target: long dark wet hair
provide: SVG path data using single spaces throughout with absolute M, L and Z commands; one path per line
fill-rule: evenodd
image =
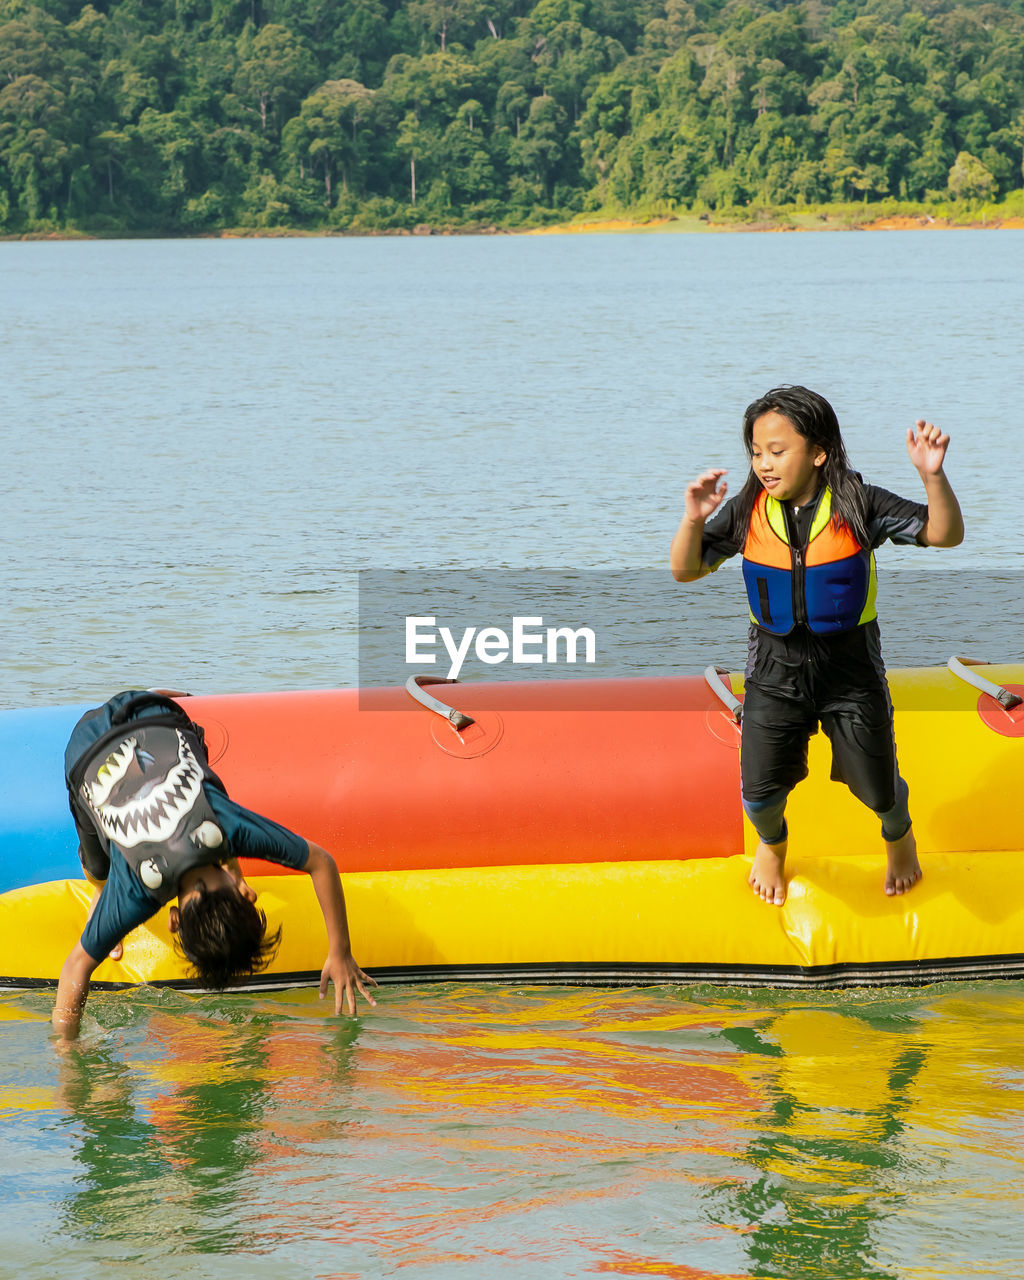
M 868 543 L 865 519 L 866 501 L 861 476 L 850 468 L 837 417 L 832 407 L 823 396 L 802 386 L 785 385 L 773 389 L 751 403 L 744 412 L 742 431 L 743 441 L 748 458 L 752 460 L 754 422 L 762 415 L 773 410 L 787 418 L 799 435 L 827 455 L 821 470 L 823 484 L 832 489 L 831 522 L 835 528 L 845 525 L 862 547 Z M 752 469 L 737 497 L 739 528 L 748 527 L 756 497 L 764 489 Z

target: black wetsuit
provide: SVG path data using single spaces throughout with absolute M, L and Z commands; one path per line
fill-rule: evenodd
M 873 620 L 835 635 L 815 635 L 802 623 L 783 636 L 750 624 L 742 727 L 741 776 L 744 806 L 762 838 L 772 844 L 785 837 L 784 798 L 807 774 L 807 742 L 820 723 L 832 745 L 832 778 L 846 783 L 854 794 L 882 817 L 885 838 L 897 839 L 907 830 L 906 787 L 898 773 L 889 696 L 877 622 Z M 914 545 L 927 520 L 927 505 L 909 501 L 867 484 L 865 521 L 871 550 L 887 540 L 906 545 Z M 742 553 L 746 537 L 733 499 L 724 504 L 704 528 L 701 560 L 715 569 L 728 557 Z M 805 548 L 815 507 L 813 501 L 796 510 L 784 503 L 790 544 Z

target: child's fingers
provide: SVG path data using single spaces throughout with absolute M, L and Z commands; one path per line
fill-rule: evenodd
M 949 443 L 949 435 L 942 432 L 940 428 L 924 420 L 918 420 L 914 428 L 908 428 L 906 440 L 908 449 L 912 449 L 923 444 L 943 448 Z
M 364 985 L 364 981 L 357 977 L 349 980 L 345 987 L 345 999 L 348 1014 L 353 1017 L 357 1016 L 357 1005 L 356 992 L 362 995 L 369 1005 L 376 1007 L 376 1002 Z M 367 978 L 365 974 L 360 976 L 363 980 L 374 984 L 372 979 Z M 336 1011 L 340 1013 L 340 997 Z
M 334 977 L 334 1015 L 340 1015 L 343 1005 L 347 997 L 350 1013 L 352 1010 L 352 996 L 350 984 L 348 980 L 343 981 L 340 977 Z M 331 979 L 325 976 L 321 982 L 321 998 L 325 996 L 328 983 Z
M 329 965 L 322 970 L 319 992 L 321 999 L 325 998 L 330 984 L 333 980 L 335 1000 L 335 1015 L 340 1015 L 344 1007 L 349 1015 L 353 1017 L 357 1016 L 357 990 L 370 1005 L 376 1007 L 376 1002 L 369 993 L 368 986 L 377 986 L 376 981 L 357 967 L 352 971 L 343 971 L 333 974 Z
M 714 487 L 719 479 L 728 473 L 726 469 L 712 469 L 701 474 L 687 489 L 702 489 L 710 486 Z
M 371 1007 L 376 1007 L 377 1003 L 363 982 L 377 985 L 373 979 L 369 978 L 364 973 L 359 976 L 350 978 L 345 982 L 343 990 L 336 985 L 336 1015 L 341 1012 L 343 997 L 348 1015 L 352 1017 L 357 1016 L 357 990 Z
M 720 469 L 704 473 L 686 488 L 685 493 L 687 501 L 695 504 L 702 505 L 706 502 L 712 502 L 715 506 L 723 499 L 727 491 L 727 482 L 722 479 L 726 472 Z

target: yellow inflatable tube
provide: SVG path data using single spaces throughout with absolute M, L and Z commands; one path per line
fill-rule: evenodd
M 890 898 L 883 893 L 885 858 L 876 818 L 829 778 L 829 753 L 822 734 L 812 740 L 811 773 L 790 800 L 789 898 L 781 909 L 763 904 L 746 883 L 756 836 L 747 826 L 730 856 L 646 857 L 641 836 L 624 857 L 532 862 L 527 847 L 519 864 L 344 871 L 345 849 L 332 849 L 342 867 L 354 950 L 359 963 L 381 981 L 462 979 L 614 983 L 715 981 L 746 985 L 833 986 L 923 982 L 951 978 L 1024 975 L 1024 862 L 1015 799 L 1024 759 L 1024 710 L 1010 713 L 944 669 L 918 669 L 891 674 L 901 770 L 908 781 L 924 879 L 909 894 Z M 8 985 L 51 984 L 84 923 L 91 890 L 85 882 L 69 876 L 0 893 L 0 973 Z M 252 985 L 288 985 L 317 979 L 326 952 L 323 927 L 308 876 L 250 874 L 272 927 L 282 925 L 283 942 L 272 968 Z M 192 986 L 167 932 L 165 910 L 127 939 L 123 962 L 106 961 L 96 970 L 94 986 L 152 983 Z M 699 718 L 721 749 L 722 769 L 735 770 L 736 749 L 722 705 L 709 690 Z M 983 667 L 985 679 L 1012 690 L 1024 681 L 1024 666 Z M 468 761 L 455 759 L 448 798 L 449 824 L 458 840 L 458 766 Z M 590 750 L 601 750 L 602 712 L 591 712 Z M 503 741 L 515 743 L 514 714 L 507 713 Z M 697 821 L 697 814 L 679 812 L 679 824 Z M 606 738 L 621 751 L 621 732 Z

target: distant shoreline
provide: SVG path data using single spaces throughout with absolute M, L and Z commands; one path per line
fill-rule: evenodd
M 497 225 L 419 224 L 412 228 L 232 228 L 189 233 L 170 231 L 101 233 L 70 229 L 0 234 L 0 243 L 86 240 L 350 238 L 457 236 L 516 236 L 641 233 L 650 234 L 710 234 L 869 231 L 974 230 L 1024 230 L 1024 215 L 1014 212 L 1003 215 L 995 210 L 966 215 L 921 212 L 874 213 L 831 208 L 814 210 L 782 211 L 751 215 L 749 211 L 731 211 L 725 215 L 687 213 L 648 217 L 592 216 L 541 226 L 502 227 Z
M 527 229 L 519 234 L 546 235 L 636 232 L 663 233 L 774 233 L 829 231 L 872 231 L 967 230 L 1024 229 L 1024 216 L 1012 216 L 964 221 L 921 213 L 917 215 L 893 215 L 872 217 L 858 223 L 842 215 L 807 215 L 797 218 L 766 218 L 747 221 L 717 221 L 711 216 L 702 218 L 695 215 L 655 218 L 646 221 L 614 218 L 556 224 L 551 226 Z

